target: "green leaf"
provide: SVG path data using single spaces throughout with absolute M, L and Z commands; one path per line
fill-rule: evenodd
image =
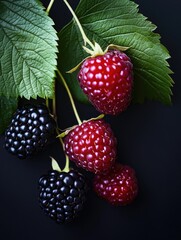
M 134 84 L 133 101 L 141 103 L 146 99 L 157 100 L 167 104 L 171 102 L 170 94 L 172 94 L 171 89 L 173 82 L 170 76 L 172 72 L 169 68 L 167 60 L 170 56 L 167 50 L 160 42 L 160 36 L 153 32 L 156 28 L 147 18 L 138 12 L 138 5 L 129 0 L 116 0 L 112 1 L 108 0 L 81 0 L 75 12 L 86 34 L 91 41 L 95 41 L 99 43 L 104 51 L 109 44 L 114 44 L 129 47 L 126 53 L 132 60 L 134 67 Z M 81 101 L 85 101 L 85 96 L 80 89 L 77 79 L 76 72 L 72 74 L 67 74 L 66 72 L 74 67 L 86 57 L 87 55 L 83 48 L 83 41 L 78 28 L 75 22 L 71 21 L 67 26 L 65 26 L 59 34 L 60 42 L 58 66 L 75 96 Z
M 40 97 L 44 98 L 53 96 L 54 88 L 54 79 L 56 66 L 57 38 L 56 32 L 53 26 L 54 23 L 44 10 L 43 6 L 36 0 L 30 0 L 26 1 L 22 0 L 0 0 L 0 43 L 0 87 L 0 96 L 12 97 L 16 98 L 19 96 L 27 98 L 27 99 Z
M 2 134 L 7 127 L 10 122 L 11 119 L 13 114 L 15 111 L 17 107 L 17 100 L 15 99 L 8 99 L 4 97 L 0 97 L 0 134 Z

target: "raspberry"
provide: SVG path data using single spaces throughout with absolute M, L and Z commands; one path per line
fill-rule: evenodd
M 83 91 L 88 97 L 89 101 L 94 105 L 97 110 L 105 114 L 117 115 L 126 109 L 130 103 L 132 91 L 133 81 L 132 64 L 129 57 L 124 53 L 117 50 L 109 50 L 106 54 L 88 58 L 83 63 L 79 72 L 78 77 L 80 85 Z
M 76 127 L 68 133 L 64 140 L 66 154 L 69 156 L 70 160 L 74 161 L 78 166 L 95 173 L 105 172 L 109 170 L 113 164 L 115 160 L 116 154 L 116 148 L 117 142 L 111 129 L 109 124 L 108 124 L 102 120 L 89 120 Z
M 55 129 L 55 122 L 49 113 L 48 108 L 44 105 L 35 105 L 29 104 L 17 110 L 14 115 L 10 124 L 5 133 L 5 148 L 11 153 L 17 156 L 22 159 L 32 155 L 42 150 L 50 141 L 53 136 Z
M 88 186 L 85 178 L 82 174 L 75 170 L 71 170 L 67 173 L 68 172 L 59 172 L 52 169 L 49 173 L 43 176 L 39 180 L 39 202 L 41 207 L 46 214 L 58 223 L 64 223 L 72 221 L 79 213 L 82 209 L 86 199 L 86 195 L 88 190 Z
M 137 196 L 138 190 L 137 178 L 136 177 L 135 172 L 131 167 L 124 165 L 119 164 L 121 163 L 116 163 L 115 165 L 109 173 L 110 174 L 104 175 L 95 175 L 93 182 L 94 191 L 101 197 L 109 202 L 114 205 L 119 205 L 121 206 L 126 205 L 132 202 L 135 198 Z

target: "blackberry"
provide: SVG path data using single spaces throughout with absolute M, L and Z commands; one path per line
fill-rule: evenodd
M 39 180 L 39 200 L 40 206 L 44 211 L 46 215 L 47 215 L 58 223 L 66 223 L 72 221 L 76 217 L 83 207 L 84 203 L 86 199 L 86 195 L 88 188 L 88 186 L 85 178 L 82 174 L 75 170 L 71 170 L 68 172 L 59 172 L 55 170 L 51 170 L 47 175 L 43 175 Z
M 23 159 L 36 153 L 43 150 L 44 147 L 49 143 L 53 136 L 55 131 L 55 125 L 56 125 L 54 120 L 50 114 L 48 109 L 45 105 L 41 104 L 37 105 L 28 104 L 18 109 L 15 113 L 9 126 L 5 132 L 5 148 L 11 153 L 18 156 L 18 157 Z

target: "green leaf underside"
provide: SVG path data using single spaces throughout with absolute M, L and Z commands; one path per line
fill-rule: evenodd
M 53 21 L 48 16 L 40 2 L 36 0 L 31 0 L 27 1 L 21 0 L 2 0 L 0 3 L 0 59 L 0 96 L 13 97 L 15 98 L 19 96 L 27 98 L 27 99 L 41 97 L 43 98 L 48 97 L 52 98 L 54 91 L 54 79 L 57 62 L 57 37 L 55 29 L 53 27 Z
M 170 56 L 167 50 L 160 42 L 160 35 L 153 32 L 156 28 L 147 18 L 138 12 L 138 5 L 129 0 L 116 0 L 112 1 L 108 0 L 82 0 L 75 11 L 86 34 L 90 40 L 98 42 L 104 50 L 109 44 L 114 44 L 124 46 L 129 48 L 126 52 L 133 62 L 134 70 L 134 84 L 133 101 L 136 102 L 143 103 L 145 99 L 156 100 L 160 101 L 166 104 L 170 104 L 171 100 L 170 95 L 172 94 L 171 89 L 173 82 L 170 76 L 172 72 L 169 68 L 167 60 Z M 70 74 L 65 73 L 80 62 L 87 56 L 86 52 L 82 49 L 83 41 L 78 28 L 75 22 L 71 21 L 67 26 L 65 26 L 59 34 L 60 41 L 59 58 L 58 62 L 59 68 L 62 72 L 69 86 L 79 101 L 86 101 L 86 98 L 79 86 L 77 79 L 77 72 Z
M 8 99 L 4 97 L 0 97 L 0 134 L 2 134 L 7 127 L 10 122 L 11 119 L 17 107 L 17 99 Z

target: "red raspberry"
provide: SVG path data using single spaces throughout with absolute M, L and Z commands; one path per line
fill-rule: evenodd
M 114 205 L 121 206 L 126 205 L 132 202 L 135 198 L 137 196 L 138 190 L 137 178 L 136 177 L 135 172 L 131 167 L 124 165 L 119 164 L 121 163 L 116 163 L 108 174 L 104 175 L 95 175 L 93 182 L 94 191 L 101 197 L 108 201 L 109 202 Z
M 114 115 L 118 114 L 126 109 L 130 103 L 132 90 L 133 81 L 132 64 L 129 57 L 124 53 L 117 50 L 109 50 L 106 54 L 88 58 L 83 63 L 79 72 L 78 77 L 83 92 L 87 95 L 90 102 L 94 105 L 97 110 L 105 114 L 109 114 Z
M 66 154 L 69 156 L 70 160 L 74 161 L 78 166 L 95 173 L 100 173 L 108 171 L 112 166 L 115 160 L 117 151 L 116 150 L 117 141 L 110 127 L 110 125 L 102 120 L 89 120 L 91 121 L 84 122 L 80 125 L 76 127 L 68 133 L 64 140 Z

